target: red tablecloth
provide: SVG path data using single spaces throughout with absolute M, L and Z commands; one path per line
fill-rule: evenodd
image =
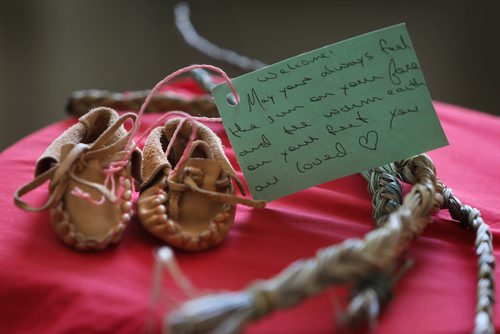
M 14 207 L 12 196 L 15 189 L 32 178 L 35 162 L 46 146 L 76 120 L 68 119 L 49 126 L 23 139 L 0 154 L 0 222 L 0 333 L 136 333 L 144 331 L 148 316 L 154 250 L 162 244 L 141 227 L 136 217 L 131 222 L 122 241 L 117 247 L 101 252 L 83 253 L 67 248 L 56 237 L 50 226 L 48 213 L 27 213 Z M 221 290 L 241 289 L 255 279 L 271 277 L 296 259 L 313 256 L 318 249 L 354 237 L 361 237 L 374 227 L 371 217 L 371 199 L 366 190 L 366 181 L 359 175 L 353 175 L 309 189 L 270 203 L 265 210 L 254 210 L 239 206 L 234 226 L 228 238 L 220 247 L 200 253 L 176 252 L 179 264 L 196 286 L 202 289 Z M 476 258 L 474 252 L 474 233 L 460 228 L 443 210 L 436 220 L 411 247 L 411 255 L 417 264 L 395 289 L 395 298 L 383 312 L 376 333 L 467 333 L 472 329 L 476 295 Z M 437 111 L 451 146 L 430 152 L 441 180 L 452 188 L 462 201 L 480 209 L 485 220 L 491 227 L 495 241 L 500 235 L 500 118 L 437 102 Z M 333 294 L 331 290 L 292 309 L 278 312 L 248 327 L 247 333 L 330 333 L 335 332 Z M 208 124 L 223 139 L 228 157 L 235 164 L 234 154 L 220 124 Z M 46 196 L 46 189 L 38 189 L 30 199 L 42 201 Z M 158 115 L 145 115 L 143 126 L 150 124 Z M 496 328 L 500 330 L 500 313 L 496 311 Z M 185 85 L 178 89 L 183 90 L 190 87 Z

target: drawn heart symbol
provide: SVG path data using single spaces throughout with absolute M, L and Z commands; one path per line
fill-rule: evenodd
M 359 144 L 364 148 L 371 150 L 375 150 L 377 149 L 378 137 L 378 133 L 375 131 L 370 131 L 365 135 L 367 136 L 361 136 L 359 139 Z

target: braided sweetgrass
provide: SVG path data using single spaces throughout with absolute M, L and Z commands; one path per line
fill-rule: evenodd
M 69 98 L 66 107 L 66 111 L 73 116 L 79 117 L 85 114 L 91 109 L 102 106 L 124 111 L 138 111 L 140 107 L 150 92 L 149 90 L 135 91 L 125 93 L 111 92 L 103 90 L 89 89 L 91 90 L 81 90 L 73 92 Z M 182 95 L 169 92 L 164 92 L 156 95 L 152 98 L 145 112 L 147 113 L 154 112 L 161 112 L 175 110 L 183 111 L 194 116 L 219 117 L 218 110 L 210 97 L 206 96 L 202 96 L 191 98 L 187 98 Z
M 493 251 L 493 246 L 492 235 L 488 225 L 484 222 L 478 209 L 462 204 L 460 200 L 454 195 L 451 189 L 446 187 L 438 180 L 437 180 L 442 190 L 442 195 L 444 199 L 444 205 L 449 211 L 452 218 L 459 221 L 464 227 L 474 230 L 476 234 L 475 245 L 475 249 L 478 259 L 477 296 L 475 320 L 475 325 L 473 331 L 474 334 L 493 334 L 495 331 L 493 321 L 493 308 L 495 300 L 495 285 L 494 272 L 496 263 Z M 418 176 L 403 164 L 398 164 L 397 168 L 404 181 L 413 184 L 418 181 Z
M 377 229 L 367 234 L 364 239 L 349 239 L 340 244 L 321 249 L 314 258 L 296 261 L 273 278 L 256 282 L 243 291 L 210 295 L 188 301 L 178 309 L 170 313 L 165 322 L 165 330 L 170 333 L 239 333 L 247 323 L 263 317 L 274 310 L 291 307 L 335 284 L 356 284 L 376 273 L 386 273 L 392 269 L 409 246 L 412 240 L 419 235 L 431 220 L 431 215 L 441 206 L 443 199 L 436 190 L 440 188 L 436 181 L 434 170 L 428 163 L 426 156 L 422 155 L 404 161 L 400 164 L 413 171 L 417 181 L 398 209 L 388 216 L 383 228 Z
M 352 327 L 358 327 L 367 322 L 373 328 L 380 313 L 382 306 L 392 298 L 391 289 L 396 280 L 393 276 L 393 269 L 391 272 L 381 273 L 374 273 L 357 284 L 354 288 L 354 292 L 350 303 L 345 313 L 338 315 L 340 325 L 348 325 Z M 397 177 L 398 175 L 395 164 L 391 163 L 361 173 L 364 178 L 368 180 L 368 190 L 372 197 L 373 217 L 376 227 L 383 228 L 390 214 L 396 211 L 401 207 L 403 199 L 401 183 Z
M 476 232 L 476 238 L 475 247 L 478 258 L 478 280 L 477 301 L 475 319 L 475 324 L 472 334 L 494 334 L 493 315 L 493 308 L 495 299 L 494 278 L 495 258 L 493 254 L 492 236 L 488 226 L 483 220 L 478 210 L 467 205 L 462 205 L 460 201 L 453 193 L 451 189 L 444 186 L 437 180 L 441 188 L 445 207 L 449 209 L 452 218 L 461 222 L 463 226 Z M 368 190 L 373 196 L 373 217 L 378 227 L 382 227 L 389 214 L 398 209 L 401 204 L 401 185 L 397 177 L 401 176 L 405 182 L 414 183 L 418 181 L 412 170 L 404 163 L 384 165 L 383 166 L 361 173 L 369 181 Z M 382 305 L 390 299 L 391 279 L 387 274 L 376 279 L 366 280 L 370 283 L 356 289 L 351 303 L 342 317 L 343 322 L 356 326 L 366 322 L 371 324 L 377 319 Z M 427 158 L 426 164 L 432 166 L 432 161 Z M 380 280 L 387 283 L 380 285 Z

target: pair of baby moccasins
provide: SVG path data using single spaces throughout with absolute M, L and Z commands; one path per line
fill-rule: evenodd
M 39 211 L 50 209 L 51 222 L 58 237 L 66 244 L 80 250 L 98 250 L 119 242 L 126 226 L 132 216 L 132 201 L 134 178 L 141 185 L 137 208 L 139 220 L 148 231 L 171 246 L 192 251 L 202 250 L 218 244 L 224 240 L 233 224 L 237 203 L 263 208 L 264 203 L 236 196 L 233 180 L 244 195 L 244 189 L 233 168 L 225 156 L 220 139 L 207 127 L 193 119 L 173 118 L 151 131 L 142 151 L 135 147 L 132 131 L 125 130 L 124 123 L 129 120 L 136 121 L 137 114 L 127 113 L 121 116 L 110 108 L 97 108 L 82 116 L 77 123 L 67 130 L 50 145 L 37 162 L 34 180 L 17 190 L 14 197 L 16 205 L 28 211 Z M 49 180 L 49 198 L 41 207 L 32 207 L 22 200 L 22 196 L 35 189 Z

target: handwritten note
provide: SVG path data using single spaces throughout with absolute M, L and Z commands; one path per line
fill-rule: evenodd
M 404 23 L 356 37 L 297 56 L 234 79 L 233 83 L 240 97 L 240 104 L 232 105 L 228 100 L 229 88 L 226 83 L 215 87 L 212 92 L 230 140 L 253 197 L 269 201 L 315 185 L 434 149 L 448 144 L 434 109 L 412 44 Z

